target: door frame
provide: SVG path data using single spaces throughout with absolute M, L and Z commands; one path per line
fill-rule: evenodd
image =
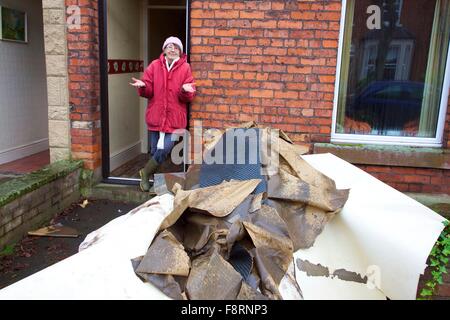
M 98 25 L 99 37 L 99 58 L 100 80 L 100 105 L 101 119 L 102 173 L 102 182 L 111 184 L 130 185 L 139 185 L 140 180 L 133 178 L 112 177 L 110 173 L 110 160 L 109 127 L 109 117 L 108 62 L 107 24 L 107 4 L 108 0 L 98 0 L 98 17 L 99 21 Z M 186 6 L 186 52 L 189 60 L 190 42 L 190 0 L 185 0 Z M 147 12 L 145 12 L 145 23 L 148 30 L 148 25 Z M 190 110 L 189 105 L 187 116 L 189 126 Z M 144 58 L 145 65 L 148 64 L 148 58 L 146 55 Z M 142 34 L 147 37 L 149 36 L 147 30 Z M 147 5 L 145 2 L 144 6 L 147 10 Z M 148 50 L 145 46 L 144 53 Z

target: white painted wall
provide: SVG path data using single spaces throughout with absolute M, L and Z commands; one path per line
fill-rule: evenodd
M 140 73 L 121 74 L 109 75 L 108 79 L 109 83 L 109 121 L 111 170 L 113 170 L 141 152 L 141 141 L 140 130 L 141 126 L 140 105 L 140 99 L 137 94 L 136 90 L 129 85 L 132 77 L 141 78 Z M 141 49 L 141 41 L 142 37 L 141 30 L 141 0 L 108 0 L 108 59 L 123 59 L 142 60 Z
M 46 73 L 44 47 L 42 4 L 41 0 L 0 0 L 0 6 L 12 8 L 27 12 L 28 16 L 28 43 L 26 44 L 4 41 L 0 41 L 0 164 L 15 160 L 48 149 L 48 114 Z

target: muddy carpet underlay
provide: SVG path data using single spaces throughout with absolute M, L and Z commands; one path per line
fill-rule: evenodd
M 337 190 L 334 182 L 311 166 L 300 156 L 308 151 L 293 144 L 285 134 L 281 132 L 251 124 L 245 128 L 247 136 L 251 128 L 255 130 L 258 148 L 257 162 L 251 160 L 252 137 L 245 144 L 245 163 L 231 165 L 217 164 L 191 165 L 185 174 L 162 174 L 155 176 L 155 190 L 161 193 L 171 192 L 175 195 L 173 211 L 166 217 L 145 256 L 135 258 L 132 262 L 136 274 L 143 281 L 151 283 L 172 299 L 213 299 L 222 300 L 245 299 L 282 299 L 279 286 L 293 260 L 293 253 L 297 250 L 311 247 L 329 220 L 342 209 L 348 198 L 349 190 Z M 210 152 L 227 152 L 227 134 L 236 129 L 229 129 L 216 138 L 214 143 L 208 145 Z M 261 141 L 269 144 L 277 153 L 265 154 L 260 147 Z M 269 172 L 267 168 L 273 168 L 277 170 Z

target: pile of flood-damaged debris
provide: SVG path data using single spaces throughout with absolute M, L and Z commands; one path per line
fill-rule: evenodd
M 234 128 L 212 135 L 205 147 L 210 157 L 217 159 L 221 155 L 231 156 L 231 161 L 218 161 L 191 165 L 186 173 L 155 174 L 155 191 L 159 194 L 171 191 L 175 196 L 173 210 L 163 222 L 146 255 L 132 260 L 135 272 L 143 281 L 151 283 L 172 299 L 282 299 L 281 284 L 287 277 L 301 296 L 300 288 L 296 285 L 293 264 L 293 253 L 297 250 L 311 247 L 327 222 L 342 209 L 348 198 L 349 190 L 337 190 L 334 182 L 308 164 L 300 157 L 309 149 L 294 144 L 282 131 L 259 127 L 253 123 L 241 128 Z M 256 156 L 251 153 L 256 150 Z

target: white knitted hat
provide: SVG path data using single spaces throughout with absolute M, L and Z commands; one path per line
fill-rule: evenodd
M 164 43 L 162 49 L 164 50 L 167 45 L 171 43 L 172 43 L 178 46 L 181 50 L 182 53 L 183 51 L 183 46 L 181 40 L 179 38 L 171 36 L 172 37 L 167 38 Z

